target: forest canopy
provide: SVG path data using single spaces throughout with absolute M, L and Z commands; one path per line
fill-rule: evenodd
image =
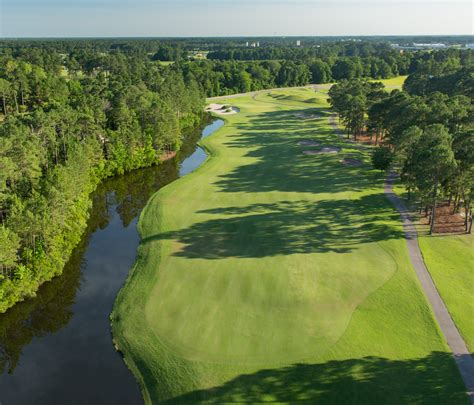
M 358 79 L 343 81 L 333 86 L 329 92 L 331 106 L 338 115 L 349 136 L 353 136 L 356 141 L 359 136 L 368 134 L 379 146 L 373 153 L 373 164 L 376 169 L 386 170 L 393 166 L 398 170 L 410 197 L 416 195 L 419 201 L 421 210 L 431 211 L 429 222 L 431 234 L 435 231 L 437 206 L 440 200 L 447 201 L 453 214 L 462 211 L 465 232 L 472 233 L 472 209 L 474 198 L 474 66 L 465 66 L 446 70 L 440 69 L 437 75 L 420 71 L 408 77 L 404 85 L 404 91 L 395 90 L 390 93 L 386 92 L 381 84 Z
M 184 131 L 200 124 L 203 115 L 204 95 L 200 85 L 190 76 L 185 77 L 180 69 L 167 68 L 153 62 L 145 55 L 124 53 L 118 50 L 105 53 L 91 50 L 86 46 L 77 51 L 73 46 L 68 53 L 56 52 L 45 44 L 41 47 L 1 48 L 0 63 L 0 234 L 0 313 L 25 296 L 33 295 L 40 284 L 60 273 L 72 250 L 79 241 L 86 224 L 90 204 L 89 195 L 101 179 L 158 163 L 172 152 L 180 149 Z
M 382 145 L 375 160 L 378 166 L 386 168 L 393 160 L 402 166 L 402 179 L 410 190 L 417 190 L 425 203 L 433 205 L 433 196 L 449 196 L 469 211 L 472 199 L 472 99 L 474 94 L 473 51 L 461 47 L 436 50 L 401 51 L 392 47 L 390 41 L 409 42 L 416 38 L 367 38 L 363 39 L 321 38 L 305 39 L 300 48 L 293 39 L 263 38 L 256 47 L 249 47 L 245 38 L 201 39 L 99 39 L 0 40 L 0 312 L 35 292 L 40 284 L 60 273 L 85 228 L 90 204 L 89 194 L 102 179 L 158 163 L 180 149 L 186 130 L 201 125 L 205 98 L 277 87 L 303 86 L 312 83 L 338 82 L 330 91 L 330 101 L 350 134 L 355 137 L 368 130 Z M 368 80 L 394 77 L 409 74 L 404 91 L 387 92 L 379 85 Z M 428 144 L 440 153 L 436 156 L 423 156 L 418 152 Z M 445 38 L 446 43 L 467 43 L 468 38 Z M 443 166 L 428 168 L 438 157 L 443 159 Z

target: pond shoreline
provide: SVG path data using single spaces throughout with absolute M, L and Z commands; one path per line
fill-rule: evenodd
M 206 130 L 222 120 L 218 120 L 203 129 L 190 133 L 177 156 L 152 167 L 138 170 L 104 180 L 91 195 L 93 202 L 88 223 L 80 243 L 74 250 L 63 274 L 41 285 L 36 298 L 29 298 L 17 304 L 0 316 L 0 366 L 3 372 L 0 376 L 0 402 L 20 404 L 47 404 L 65 402 L 72 394 L 78 401 L 123 404 L 143 403 L 137 383 L 112 344 L 109 315 L 116 297 L 135 261 L 139 238 L 136 227 L 137 218 L 151 195 L 161 188 L 199 166 L 207 158 L 204 150 L 198 146 L 199 140 L 206 135 Z M 27 388 L 24 381 L 30 381 Z

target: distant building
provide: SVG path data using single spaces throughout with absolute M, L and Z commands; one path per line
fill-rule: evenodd
M 470 44 L 466 44 L 466 48 L 469 49 L 474 49 L 474 43 Z
M 249 42 L 247 40 L 246 45 L 246 47 L 249 47 Z
M 415 43 L 413 44 L 415 48 L 435 49 L 440 48 L 445 48 L 446 46 L 445 44 L 441 43 L 431 43 L 433 44 L 427 43 Z
M 258 41 L 256 44 L 257 47 L 260 47 L 260 43 Z
M 391 44 L 391 47 L 400 50 L 418 50 L 441 49 L 448 48 L 447 44 L 441 43 L 414 43 L 410 45 Z
M 296 46 L 299 47 L 301 46 L 301 41 L 299 40 L 296 41 Z

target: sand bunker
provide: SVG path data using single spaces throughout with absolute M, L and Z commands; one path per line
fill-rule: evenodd
M 313 119 L 320 118 L 322 117 L 318 114 L 306 113 L 297 113 L 293 116 L 303 119 Z
M 308 140 L 298 141 L 298 145 L 303 146 L 312 146 L 316 147 L 320 146 L 320 143 L 315 141 Z
M 341 150 L 341 148 L 337 147 L 324 147 L 319 150 L 311 150 L 303 151 L 303 154 L 308 155 L 331 154 L 336 154 L 340 152 Z
M 240 111 L 238 108 L 227 105 L 217 104 L 213 103 L 213 104 L 208 105 L 205 110 L 207 112 L 211 112 L 220 115 L 230 115 L 238 113 Z
M 344 158 L 344 159 L 340 161 L 343 164 L 347 166 L 355 167 L 359 167 L 359 166 L 363 165 L 363 162 L 359 160 L 355 159 L 348 158 Z

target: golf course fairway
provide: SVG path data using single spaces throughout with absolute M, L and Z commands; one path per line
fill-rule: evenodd
M 111 318 L 115 343 L 139 382 L 146 403 L 200 401 L 212 403 L 308 401 L 312 403 L 391 403 L 468 404 L 462 381 L 412 269 L 399 217 L 383 193 L 384 174 L 371 169 L 369 146 L 349 143 L 331 131 L 326 95 L 308 88 L 272 91 L 228 100 L 241 111 L 226 117 L 226 125 L 201 143 L 211 157 L 196 171 L 163 188 L 152 197 L 140 218 L 139 229 L 142 240 L 134 269 L 118 298 Z M 325 148 L 337 153 L 311 154 Z M 313 147 L 299 144 L 305 141 L 314 141 Z

